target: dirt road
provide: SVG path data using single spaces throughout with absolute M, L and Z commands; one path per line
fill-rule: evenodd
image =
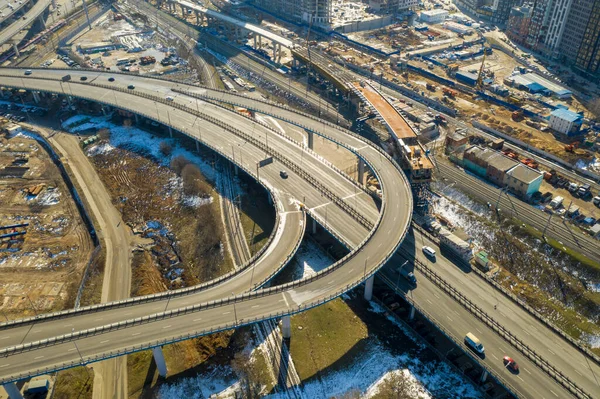
M 113 205 L 110 197 L 94 168 L 82 150 L 76 137 L 63 133 L 57 133 L 49 139 L 63 158 L 63 162 L 69 166 L 75 179 L 81 188 L 81 194 L 86 200 L 95 220 L 98 237 L 102 240 L 106 250 L 106 260 L 101 298 L 102 302 L 112 301 L 129 297 L 131 288 L 131 251 L 132 233 L 126 224 L 122 220 L 120 214 Z M 127 356 L 117 358 L 104 361 L 93 365 L 95 375 L 93 393 L 94 399 L 124 399 L 128 398 L 127 375 Z

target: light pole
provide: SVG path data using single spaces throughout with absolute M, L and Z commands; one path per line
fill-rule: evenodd
M 234 311 L 235 324 L 236 323 L 237 325 L 237 314 L 235 304 L 235 295 L 232 291 L 232 295 L 234 299 L 233 305 Z

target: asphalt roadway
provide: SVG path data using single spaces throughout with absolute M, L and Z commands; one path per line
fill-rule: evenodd
M 327 134 L 332 135 L 336 134 L 336 128 L 330 128 L 326 125 L 320 122 L 304 117 L 298 115 L 291 111 L 283 110 L 279 108 L 273 107 L 269 105 L 260 103 L 250 103 L 251 106 L 248 108 L 258 108 L 263 107 L 264 113 L 274 112 L 278 114 L 280 118 L 284 118 L 288 119 L 295 116 L 296 120 L 301 121 L 305 125 L 311 125 L 312 123 L 312 128 L 317 129 L 322 129 L 326 130 Z M 552 387 L 552 391 L 556 392 L 560 392 L 560 388 L 546 376 L 546 380 L 540 380 L 536 378 L 535 381 L 540 381 L 540 387 L 534 390 L 526 385 L 524 386 L 519 379 L 514 378 L 518 388 L 517 391 L 522 392 L 543 392 L 539 390 L 544 386 Z M 426 287 L 431 287 L 429 288 L 434 294 L 429 295 L 429 293 L 426 294 L 426 299 L 437 297 L 442 295 L 443 293 L 441 290 L 431 283 L 428 284 L 426 278 L 419 278 L 419 287 L 425 291 Z M 486 334 L 481 337 L 485 344 L 489 340 L 500 339 L 494 332 L 484 327 L 479 329 Z M 453 309 L 458 312 L 459 312 L 463 309 L 453 301 L 444 301 L 445 305 Z M 484 294 L 483 296 L 489 296 L 489 292 L 491 288 L 484 283 L 480 288 L 479 286 L 480 292 Z M 233 96 L 232 98 L 239 102 L 240 101 L 251 101 L 242 96 Z M 440 318 L 439 322 L 447 328 L 449 323 L 450 325 L 454 324 L 448 320 L 444 325 L 444 318 Z M 161 307 L 154 303 L 153 302 L 154 308 L 150 309 L 152 311 L 159 311 Z M 545 328 L 543 325 L 539 328 L 542 330 L 548 330 L 544 333 L 553 333 Z M 111 321 L 105 320 L 100 320 L 95 323 L 108 323 Z M 423 306 L 426 306 L 427 300 L 418 302 Z M 438 306 L 439 308 L 439 303 L 437 301 L 433 307 L 434 311 Z M 232 96 L 229 94 L 218 93 L 224 96 Z M 53 334 L 59 334 L 59 332 L 55 332 L 55 330 L 51 329 Z M 589 392 L 585 385 L 580 385 Z M 415 254 L 419 252 L 413 248 L 413 251 Z M 567 369 L 570 367 L 568 365 L 565 367 L 560 369 Z M 577 376 L 573 379 L 579 383 Z M 463 280 L 459 275 L 457 280 Z M 561 364 L 561 360 L 558 358 L 558 364 Z M 457 331 L 459 338 L 461 331 Z M 182 307 L 186 305 L 185 303 L 181 303 Z M 126 317 L 134 317 L 134 315 L 129 315 Z M 530 385 L 532 380 L 527 380 Z M 463 289 L 462 285 L 457 288 Z M 421 291 L 419 290 L 415 290 L 414 293 Z M 85 318 L 87 316 L 80 316 L 81 318 Z M 173 306 L 169 306 L 170 309 L 175 307 Z M 566 345 L 569 346 L 565 342 L 562 346 Z M 576 368 L 576 372 L 577 371 L 582 369 Z M 91 321 L 86 319 L 86 323 Z M 468 324 L 459 324 L 462 325 L 471 325 L 467 323 Z M 590 391 L 594 393 L 594 388 Z M 136 82 L 136 91 L 138 87 Z M 201 91 L 205 89 L 196 89 Z M 355 145 L 354 148 L 360 148 Z M 466 283 L 472 285 L 472 282 Z M 455 266 L 451 265 L 451 267 L 456 268 Z M 59 73 L 63 73 L 63 71 L 59 71 Z M 155 81 L 154 87 L 156 87 L 156 83 Z M 172 304 L 176 302 L 172 300 Z M 531 395 L 531 397 L 535 397 L 535 395 Z M 33 328 L 31 333 L 34 333 Z M 10 338 L 8 336 L 5 340 Z M 30 338 L 33 339 L 39 339 L 37 338 Z M 94 314 L 90 315 L 94 317 Z M 92 319 L 89 316 L 88 319 Z M 83 321 L 83 319 L 77 319 Z M 567 348 L 568 350 L 573 348 Z M 522 385 L 518 385 L 519 382 Z M 172 85 L 174 83 L 169 83 Z M 73 85 L 74 87 L 78 85 Z M 445 312 L 443 313 L 450 314 Z M 452 282 L 455 286 L 454 282 Z M 96 313 L 96 317 L 98 317 Z M 525 377 L 524 375 L 521 377 Z
M 51 0 L 38 0 L 34 6 L 22 17 L 18 19 L 0 32 L 0 46 L 4 44 L 9 40 L 15 35 L 27 26 L 35 22 L 37 17 L 43 13 L 49 6 L 51 4 Z
M 283 299 L 277 299 L 282 293 L 272 293 L 264 298 L 258 294 L 253 299 L 241 301 L 236 312 L 237 321 L 255 316 L 266 318 L 274 312 L 293 312 L 299 310 L 299 306 L 311 306 L 360 282 L 380 265 L 401 241 L 409 222 L 412 205 L 409 186 L 403 174 L 375 149 L 363 141 L 339 132 L 337 139 L 353 148 L 359 148 L 358 153 L 369 162 L 381 177 L 383 188 L 394 198 L 405 198 L 406 201 L 389 201 L 383 211 L 382 223 L 362 249 L 344 262 L 343 266 L 315 281 L 302 284 L 286 292 Z M 146 114 L 151 113 L 153 104 L 158 112 L 153 115 L 155 119 L 164 122 L 168 119 L 181 130 L 197 132 L 193 126 L 197 122 L 204 142 L 228 154 L 230 149 L 225 145 L 231 135 L 230 143 L 247 148 L 244 157 L 252 166 L 265 156 L 260 149 L 252 150 L 253 146 L 224 130 L 198 120 L 187 112 L 163 104 L 159 107 L 151 100 L 143 99 L 135 94 L 119 93 L 85 84 L 61 84 L 57 81 L 38 80 L 33 77 L 25 79 L 31 88 L 61 92 L 63 87 L 83 97 L 94 98 L 104 102 L 126 104 L 129 109 Z M 123 337 L 112 341 L 107 336 L 99 337 L 88 342 L 80 341 L 77 346 L 85 358 L 103 351 L 105 356 L 110 356 L 110 350 L 121 348 L 130 341 L 151 343 L 159 336 L 173 337 L 191 329 L 200 334 L 233 321 L 228 311 L 198 327 L 189 314 L 169 319 L 178 325 L 177 329 L 153 328 L 141 337 L 135 333 L 127 339 L 125 329 L 115 333 Z M 318 194 L 316 199 L 310 195 L 315 189 L 302 179 L 290 172 L 290 177 L 282 182 L 285 189 L 296 193 L 296 201 L 301 197 L 308 208 L 325 220 L 329 208 L 329 218 L 326 224 L 332 229 L 341 220 L 339 231 L 348 242 L 360 242 L 367 233 L 366 229 L 357 228 L 355 220 L 338 211 Z M 13 375 L 21 370 L 38 368 L 44 364 L 52 364 L 54 368 L 65 360 L 78 361 L 77 354 L 59 345 L 52 348 L 39 349 L 53 353 L 41 354 L 30 352 L 26 355 L 9 357 L 10 371 Z M 280 180 L 277 162 L 260 170 L 261 179 L 265 182 Z M 354 186 L 340 176 L 329 189 L 339 189 L 339 196 L 344 197 L 355 195 L 354 187 L 344 189 L 344 185 Z M 297 157 L 306 169 L 316 173 L 311 156 L 304 155 L 304 151 L 297 151 Z M 276 138 L 269 141 L 269 146 L 284 145 L 291 147 L 294 143 Z M 3 78 L 3 83 L 12 86 L 21 86 L 21 78 Z M 163 303 L 152 302 L 152 311 L 164 310 Z M 11 332 L 11 336 L 4 336 L 3 341 L 10 344 L 14 337 Z M 220 291 L 217 297 L 230 297 L 229 292 Z M 126 312 L 115 311 L 121 317 L 133 317 Z M 38 322 L 30 334 L 40 334 Z M 154 88 L 156 81 L 149 81 L 148 86 Z M 288 150 L 286 155 L 293 155 L 296 150 Z M 331 169 L 321 163 L 324 169 L 331 173 Z M 57 334 L 56 328 L 51 328 L 51 334 Z M 238 157 L 238 164 L 247 163 Z M 37 339 L 28 335 L 27 341 Z M 24 339 L 21 333 L 16 342 Z M 77 324 L 77 329 L 88 327 Z M 327 176 L 320 172 L 325 181 Z M 253 303 L 246 309 L 246 303 Z

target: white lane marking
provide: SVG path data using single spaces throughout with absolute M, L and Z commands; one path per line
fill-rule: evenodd
M 203 319 L 201 318 L 197 318 L 197 319 L 192 320 L 194 321 L 199 321 Z
M 73 326 L 73 324 L 66 324 L 63 326 L 68 327 Z
M 509 353 L 503 348 L 501 347 L 497 347 L 504 353 Z
M 103 317 L 98 318 L 94 319 L 94 321 L 99 321 L 103 320 Z
M 453 309 L 453 311 L 456 315 L 460 315 L 459 312 Z
M 430 304 L 434 304 L 428 299 L 425 300 Z
M 549 391 L 557 397 L 558 397 L 560 396 L 553 391 L 551 390 Z
M 498 311 L 503 317 L 507 317 L 503 312 L 499 311 Z
M 499 360 L 498 357 L 496 357 L 493 353 L 492 356 L 493 357 L 497 360 Z
M 136 332 L 138 333 L 133 333 L 132 336 L 136 336 L 141 334 L 141 332 Z
M 446 315 L 446 316 L 448 319 L 449 320 L 451 321 L 449 322 L 453 322 L 453 321 L 450 317 Z
M 282 295 L 285 302 L 286 306 L 287 307 L 289 308 L 290 306 L 287 299 L 284 292 L 283 294 L 282 294 Z
M 172 326 L 173 325 L 169 325 L 161 328 L 164 329 L 171 328 Z
M 108 342 L 111 340 L 103 340 L 105 341 L 101 341 L 100 344 L 103 344 Z
M 8 367 L 10 364 L 3 364 L 5 365 L 0 365 L 0 368 Z
M 441 297 L 434 292 L 433 294 L 436 298 L 441 299 Z
M 133 314 L 131 313 L 133 312 L 129 312 L 124 314 L 125 316 Z
M 329 285 L 333 284 L 335 281 L 331 281 L 327 284 Z M 287 303 L 287 302 L 286 301 L 286 303 Z
M 523 382 L 525 381 L 519 376 L 516 377 L 521 380 Z
M 482 333 L 482 331 L 478 328 L 475 329 L 480 333 Z
M 531 372 L 526 369 L 524 369 L 524 371 L 531 375 Z
M 548 350 L 552 355 L 556 356 L 556 352 L 555 354 L 552 350 L 548 349 Z
M 1 338 L 0 339 L 1 340 L 9 339 L 10 337 L 11 336 L 6 336 Z
M 257 308 L 261 305 L 253 305 L 252 308 Z
M 37 356 L 39 357 L 35 357 L 34 360 L 37 360 L 42 358 L 45 356 Z
M 529 337 L 531 335 L 527 330 L 523 329 L 523 333 L 524 331 Z
M 33 330 L 32 333 L 37 333 L 42 331 L 42 329 L 37 329 L 39 330 Z
M 68 349 L 68 352 L 74 351 L 77 349 L 75 348 L 70 348 L 72 349 Z
M 223 315 L 226 315 L 232 313 L 230 312 L 224 312 Z

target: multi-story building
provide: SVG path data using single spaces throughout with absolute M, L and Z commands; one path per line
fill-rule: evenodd
M 536 51 L 540 51 L 540 48 L 543 44 L 543 40 L 547 30 L 547 23 L 551 10 L 550 6 L 553 0 L 535 0 L 532 7 L 529 27 L 527 36 L 525 40 L 525 45 L 530 48 Z
M 395 14 L 409 10 L 414 10 L 418 7 L 419 0 L 369 0 L 368 3 L 370 8 L 375 12 L 389 14 Z
M 560 39 L 559 54 L 559 58 L 564 60 L 570 63 L 574 63 L 577 58 L 578 52 L 582 44 L 583 38 L 590 21 L 591 12 L 594 4 L 599 2 L 592 0 L 572 0 L 566 19 L 563 33 Z M 596 38 L 599 36 L 596 32 Z
M 512 8 L 508 20 L 507 27 L 505 33 L 509 39 L 520 44 L 525 44 L 531 23 L 532 10 L 533 6 L 528 4 L 527 5 Z
M 491 19 L 492 23 L 503 24 L 507 23 L 511 9 L 522 2 L 519 0 L 494 0 L 492 7 L 493 11 Z
M 313 23 L 318 25 L 329 26 L 332 21 L 332 12 L 333 0 L 297 0 L 293 1 L 285 0 L 253 0 L 257 6 L 284 18 L 297 22 Z
M 583 31 L 582 38 L 575 61 L 575 68 L 594 75 L 600 75 L 600 0 L 595 0 L 590 10 L 587 25 Z

